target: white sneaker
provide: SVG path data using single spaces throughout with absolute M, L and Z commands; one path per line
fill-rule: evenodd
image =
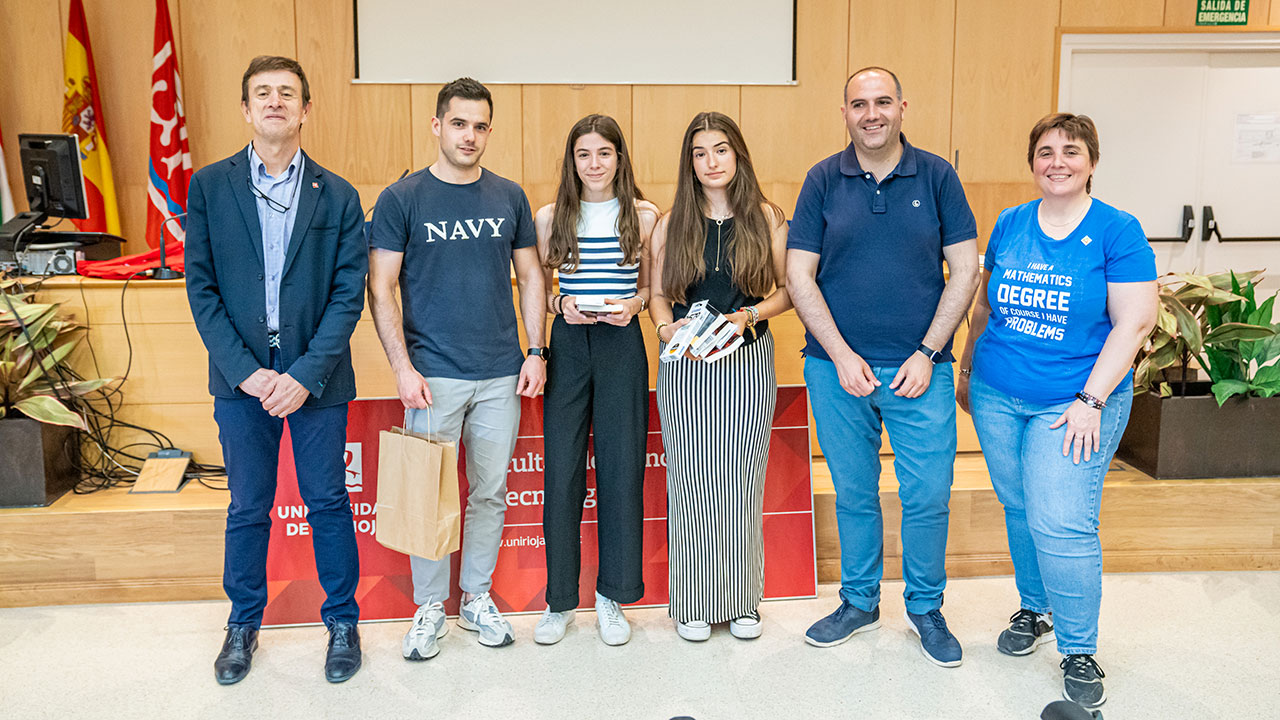
M 704 621 L 693 620 L 686 623 L 676 621 L 676 629 L 679 636 L 687 641 L 700 642 L 709 639 L 711 634 L 711 628 L 710 624 Z
M 403 657 L 408 660 L 427 660 L 439 653 L 438 639 L 447 634 L 448 628 L 442 602 L 421 605 L 417 610 L 411 626 L 402 641 L 402 649 Z
M 459 626 L 467 630 L 479 632 L 478 643 L 491 647 L 501 647 L 512 643 L 514 639 L 512 627 L 509 622 L 504 619 L 491 598 L 489 592 L 484 592 L 461 606 L 458 622 Z
M 548 606 L 544 611 L 534 630 L 534 640 L 540 644 L 549 645 L 557 643 L 564 638 L 568 626 L 574 619 L 575 611 L 571 610 L 560 612 L 554 612 Z
M 607 645 L 614 646 L 626 644 L 631 639 L 631 628 L 618 603 L 596 592 L 595 608 L 602 641 Z
M 730 621 L 729 627 L 732 635 L 740 639 L 754 639 L 760 637 L 762 633 L 762 624 L 758 611 Z

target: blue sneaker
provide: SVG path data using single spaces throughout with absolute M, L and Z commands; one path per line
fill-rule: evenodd
M 922 653 L 932 662 L 943 667 L 956 667 L 962 663 L 962 648 L 958 641 L 948 629 L 944 618 L 940 611 L 936 609 L 922 615 L 917 615 L 909 612 L 905 613 L 909 626 L 920 638 Z
M 863 611 L 843 600 L 841 605 L 832 613 L 813 624 L 806 632 L 805 640 L 808 644 L 818 647 L 830 647 L 843 643 L 855 634 L 875 629 L 880 626 L 878 606 L 870 612 Z

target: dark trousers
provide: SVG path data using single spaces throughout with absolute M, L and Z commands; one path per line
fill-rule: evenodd
M 601 594 L 619 603 L 637 602 L 644 594 L 642 574 L 643 488 L 649 404 L 647 358 L 638 318 L 623 328 L 606 324 L 570 325 L 558 316 L 553 323 L 544 404 L 545 501 L 543 518 L 548 579 L 546 598 L 552 611 L 561 612 L 578 606 L 581 556 L 581 522 L 586 491 L 587 435 L 594 425 L 599 561 L 596 589 Z
M 267 600 L 266 563 L 276 488 L 278 456 L 285 420 L 270 416 L 255 397 L 231 399 L 215 397 L 214 414 L 218 426 L 231 497 L 225 533 L 224 590 L 233 604 L 228 624 L 260 627 Z M 346 402 L 335 406 L 316 408 L 303 407 L 288 416 L 300 494 L 307 507 L 318 576 L 327 597 L 321 608 L 321 619 L 357 623 L 360 611 L 354 597 L 359 578 L 359 562 L 349 497 L 345 485 Z

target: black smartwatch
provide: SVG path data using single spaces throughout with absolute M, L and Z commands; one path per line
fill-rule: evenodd
M 541 358 L 545 362 L 548 357 L 548 349 L 543 347 L 530 347 L 527 351 L 527 356 L 532 357 L 536 356 Z
M 937 364 L 943 361 L 945 357 L 941 351 L 934 350 L 922 343 L 918 346 L 917 351 L 925 355 L 932 363 Z

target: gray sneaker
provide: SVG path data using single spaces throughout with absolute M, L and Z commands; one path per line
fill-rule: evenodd
M 448 632 L 445 613 L 442 604 L 438 602 L 421 605 L 414 615 L 413 623 L 402 641 L 402 649 L 403 657 L 408 660 L 427 660 L 439 653 L 438 640 Z
M 485 592 L 462 605 L 458 621 L 459 626 L 467 630 L 479 632 L 478 643 L 491 647 L 501 647 L 511 644 L 514 639 L 512 627 L 503 617 L 492 600 L 489 593 Z
M 1060 665 L 1064 672 L 1064 687 L 1063 696 L 1087 709 L 1097 708 L 1105 702 L 1106 696 L 1102 681 L 1105 675 L 1091 655 L 1069 655 L 1063 659 Z
M 1002 654 L 1014 656 L 1022 656 L 1032 653 L 1039 645 L 1055 641 L 1055 636 L 1051 616 L 1041 614 L 1021 608 L 1010 619 L 1010 625 L 998 636 L 997 647 Z

